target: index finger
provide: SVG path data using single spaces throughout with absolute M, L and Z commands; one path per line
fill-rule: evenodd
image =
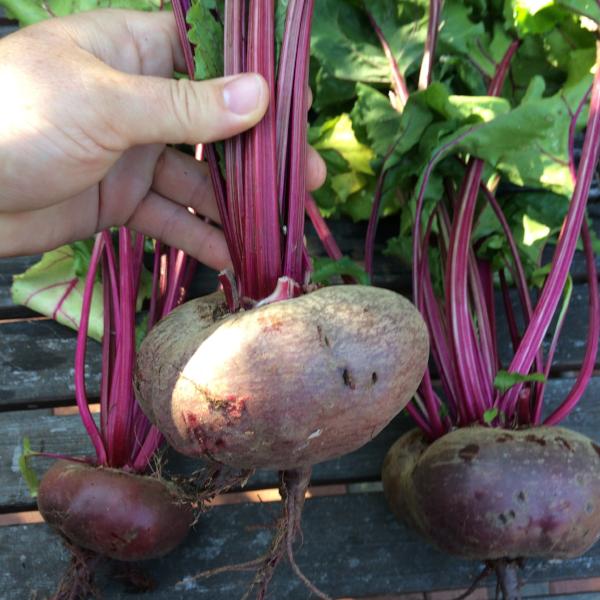
M 171 77 L 174 71 L 185 72 L 186 67 L 173 13 L 169 12 L 145 12 L 117 9 L 105 9 L 72 15 L 61 19 L 45 21 L 37 27 L 45 27 L 50 31 L 66 37 L 79 47 L 115 69 L 126 73 L 164 77 Z

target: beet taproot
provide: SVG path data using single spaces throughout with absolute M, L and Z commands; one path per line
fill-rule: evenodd
M 582 555 L 600 538 L 600 448 L 587 437 L 563 427 L 538 427 L 520 430 L 507 430 L 477 426 L 455 430 L 428 444 L 419 430 L 414 430 L 401 437 L 388 452 L 383 465 L 382 478 L 386 497 L 395 515 L 417 530 L 438 547 L 452 554 L 480 560 L 535 558 L 560 559 Z
M 60 460 L 47 471 L 41 481 L 38 493 L 38 507 L 46 522 L 58 529 L 71 543 L 109 558 L 124 561 L 134 561 L 162 557 L 183 541 L 194 520 L 193 512 L 189 506 L 179 501 L 171 485 L 156 478 L 129 473 L 119 470 Z
M 135 378 L 136 395 L 143 409 L 175 449 L 189 456 L 207 456 L 218 462 L 239 468 L 267 468 L 283 470 L 307 466 L 351 452 L 372 439 L 412 398 L 427 365 L 429 346 L 427 329 L 419 313 L 410 302 L 394 292 L 373 287 L 349 285 L 323 288 L 309 294 L 227 316 L 220 293 L 189 302 L 173 311 L 151 331 L 139 349 Z

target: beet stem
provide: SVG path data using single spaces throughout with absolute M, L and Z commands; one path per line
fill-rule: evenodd
M 387 40 L 378 24 L 371 13 L 367 10 L 367 16 L 373 29 L 377 36 L 387 58 L 390 68 L 392 84 L 393 89 L 399 104 L 399 108 L 403 109 L 407 102 L 410 95 L 404 78 Z
M 463 181 L 451 234 L 445 282 L 446 298 L 451 335 L 464 398 L 469 398 L 477 419 L 493 402 L 493 389 L 490 381 L 482 379 L 485 368 L 483 364 L 481 343 L 478 345 L 470 309 L 468 293 L 470 242 L 476 205 L 483 172 L 484 161 L 480 159 L 471 159 Z M 502 89 L 511 61 L 519 46 L 519 41 L 512 41 L 497 69 L 488 91 L 489 96 L 498 96 Z
M 343 255 L 334 238 L 331 231 L 323 218 L 313 197 L 308 193 L 305 202 L 305 209 L 308 216 L 327 254 L 331 259 L 336 260 L 341 259 Z
M 431 81 L 433 66 L 438 35 L 442 8 L 442 0 L 430 0 L 429 7 L 429 15 L 427 36 L 419 75 L 418 90 L 424 90 L 430 85 Z
M 574 385 L 561 405 L 544 421 L 544 425 L 555 425 L 561 422 L 571 411 L 582 396 L 593 373 L 597 356 L 600 333 L 600 294 L 599 294 L 597 273 L 591 239 L 587 224 L 584 220 L 582 227 L 582 235 L 587 266 L 589 291 L 589 303 L 588 336 L 585 353 L 581 369 Z M 536 416 L 540 417 L 542 408 L 540 400 Z
M 508 369 L 512 373 L 525 373 L 529 371 L 534 356 L 537 352 L 549 327 L 563 290 L 581 229 L 591 185 L 600 152 L 600 68 L 595 73 L 586 133 L 575 187 L 553 258 L 550 272 L 547 278 L 530 323 Z M 522 385 L 515 385 L 503 396 L 501 408 L 507 412 L 512 411 Z M 597 50 L 597 65 L 600 58 L 600 46 Z
M 392 155 L 400 139 L 398 137 L 388 148 L 384 156 L 380 173 L 378 177 L 374 194 L 373 203 L 367 230 L 364 255 L 365 261 L 365 270 L 371 281 L 373 273 L 373 265 L 375 241 L 380 214 L 385 181 L 389 170 L 386 166 L 387 161 Z
M 283 274 L 302 284 L 304 279 L 303 260 L 305 217 L 306 184 L 307 136 L 306 116 L 308 112 L 308 87 L 310 38 L 314 0 L 306 0 L 298 7 L 294 4 L 288 8 L 288 21 L 296 16 L 300 21 L 299 37 L 294 40 L 296 48 L 296 57 L 293 72 L 289 69 L 280 74 L 281 89 L 278 94 L 278 103 L 285 90 L 292 98 L 292 111 L 290 117 L 290 130 L 288 138 L 289 148 L 289 162 L 285 176 L 285 187 L 280 182 L 280 189 L 287 188 L 286 201 L 282 201 L 284 218 L 287 222 Z M 292 37 L 288 32 L 288 24 L 283 38 Z M 278 129 L 283 126 L 278 121 Z
M 95 242 L 85 285 L 80 322 L 80 327 L 78 331 L 75 359 L 75 385 L 76 401 L 82 421 L 95 450 L 99 464 L 105 464 L 107 460 L 107 445 L 103 439 L 90 411 L 86 392 L 85 379 L 85 364 L 87 344 L 87 336 L 92 297 L 96 273 L 104 245 L 103 237 L 98 235 Z

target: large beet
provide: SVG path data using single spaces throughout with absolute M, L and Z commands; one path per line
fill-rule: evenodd
M 399 439 L 386 456 L 382 474 L 386 497 L 397 517 L 406 521 L 443 550 L 463 557 L 484 560 L 531 557 L 548 558 L 566 558 L 581 555 L 600 537 L 600 449 L 589 438 L 561 427 L 538 427 L 526 430 L 508 431 L 491 428 L 471 427 L 453 431 L 428 445 L 417 429 Z
M 168 484 L 155 478 L 141 476 L 114 469 L 93 467 L 80 463 L 59 460 L 44 475 L 38 491 L 38 507 L 45 520 L 56 528 L 75 545 L 121 561 L 133 561 L 160 557 L 172 550 L 184 539 L 193 521 L 193 513 L 189 506 L 179 502 Z
M 307 466 L 353 451 L 373 438 L 411 399 L 425 371 L 428 355 L 428 333 L 420 315 L 410 302 L 392 291 L 363 286 L 328 287 L 294 299 L 223 317 L 222 298 L 219 294 L 187 303 L 175 310 L 151 331 L 139 350 L 136 373 L 136 393 L 145 412 L 177 450 L 191 456 L 205 455 L 233 467 L 286 469 Z

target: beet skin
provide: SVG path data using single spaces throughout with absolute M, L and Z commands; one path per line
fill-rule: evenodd
M 205 456 L 236 468 L 270 468 L 282 470 L 311 465 L 355 450 L 373 438 L 411 399 L 426 369 L 429 348 L 427 329 L 419 313 L 410 302 L 392 291 L 365 286 L 346 285 L 329 287 L 292 299 L 223 317 L 223 296 L 217 295 L 192 301 L 174 310 L 147 335 L 138 354 L 135 381 L 136 394 L 144 411 L 177 450 L 189 456 Z
M 75 545 L 121 561 L 135 561 L 160 557 L 168 553 L 184 539 L 193 521 L 193 514 L 190 508 L 177 500 L 168 484 L 155 478 L 141 476 L 107 468 L 96 468 L 80 463 L 59 460 L 44 475 L 38 491 L 38 507 L 46 522 L 55 527 Z
M 396 516 L 414 527 L 440 548 L 452 554 L 479 560 L 508 559 L 531 557 L 559 559 L 580 556 L 600 538 L 600 449 L 587 437 L 562 427 L 542 427 L 513 431 L 481 427 L 454 430 L 428 446 L 417 429 L 399 439 L 386 456 L 382 474 L 385 494 Z

